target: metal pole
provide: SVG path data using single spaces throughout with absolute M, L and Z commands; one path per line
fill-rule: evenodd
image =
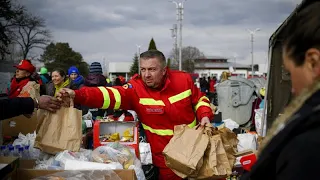
M 253 68 L 254 64 L 253 66 L 254 62 L 254 43 L 253 45 L 254 41 L 254 36 L 257 31 L 260 31 L 260 28 L 256 28 L 256 29 L 252 31 L 252 30 L 247 29 L 248 33 L 249 32 L 251 36 L 251 63 L 252 73 L 251 77 L 255 76 L 254 75 L 254 66 Z
M 252 71 L 252 75 L 251 76 L 253 79 L 254 75 L 254 66 L 253 68 L 254 64 L 253 65 L 254 61 L 253 48 L 254 37 L 254 33 L 251 33 L 251 59 Z
M 140 76 L 140 49 L 142 45 L 135 45 L 137 46 L 137 50 L 138 64 L 138 73 Z
M 182 68 L 182 31 L 183 23 L 182 25 L 184 11 L 183 8 L 183 2 L 178 3 L 175 1 L 169 1 L 175 4 L 176 6 L 177 16 L 177 20 L 179 24 L 179 37 L 180 35 L 179 39 L 180 43 L 179 41 L 179 69 L 181 72 Z M 185 1 L 187 0 L 183 0 Z
M 182 68 L 182 31 L 183 23 L 182 25 L 183 15 L 183 3 L 179 3 L 179 19 L 180 27 L 179 31 L 180 29 L 179 36 L 180 34 L 179 50 L 179 69 L 181 72 Z

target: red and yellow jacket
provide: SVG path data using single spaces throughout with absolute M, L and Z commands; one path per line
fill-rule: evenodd
M 146 133 L 147 141 L 150 143 L 152 152 L 154 165 L 162 168 L 166 168 L 162 152 L 172 137 L 173 131 L 175 125 L 186 124 L 193 128 L 203 117 L 209 117 L 209 119 L 213 119 L 213 114 L 208 99 L 194 84 L 190 75 L 186 73 L 178 71 L 168 71 L 163 88 L 158 90 L 153 89 L 146 87 L 144 83 L 138 75 L 132 78 L 129 83 L 123 86 L 107 87 L 84 87 L 79 90 L 75 90 L 75 103 L 83 104 L 90 107 L 108 109 L 106 108 L 132 110 L 136 111 Z

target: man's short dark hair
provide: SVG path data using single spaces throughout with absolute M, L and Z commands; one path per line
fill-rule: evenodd
M 309 5 L 301 11 L 295 16 L 293 17 L 292 22 L 289 22 L 288 27 L 285 28 L 289 30 L 285 33 L 289 36 L 284 40 L 284 49 L 288 55 L 288 56 L 292 58 L 296 66 L 300 66 L 304 64 L 306 51 L 311 48 L 315 48 L 320 49 L 320 12 L 319 14 L 320 6 L 320 2 L 316 2 Z
M 146 51 L 140 54 L 140 59 L 144 59 L 157 58 L 160 62 L 163 68 L 164 67 L 166 66 L 166 58 L 162 52 L 157 50 L 149 50 L 147 51 Z

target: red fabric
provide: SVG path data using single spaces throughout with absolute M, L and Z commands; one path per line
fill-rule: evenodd
M 33 66 L 29 60 L 21 60 L 19 64 L 14 66 L 15 67 L 18 69 L 25 70 L 31 73 L 32 73 L 34 72 L 36 68 Z
M 209 92 L 214 93 L 215 91 L 215 86 L 214 88 L 215 82 L 214 80 L 210 80 L 209 85 Z
M 154 129 L 169 129 L 173 130 L 175 125 L 186 124 L 192 123 L 196 117 L 199 122 L 202 118 L 206 116 L 213 120 L 213 116 L 211 108 L 206 106 L 202 106 L 194 113 L 194 107 L 203 95 L 197 87 L 194 84 L 190 75 L 186 73 L 178 71 L 170 71 L 169 69 L 163 88 L 159 90 L 151 89 L 145 86 L 140 76 L 136 76 L 129 81 L 128 85 L 120 86 L 114 86 L 113 88 L 117 89 L 121 96 L 121 104 L 120 109 L 130 109 L 136 111 L 141 122 L 146 125 Z M 151 132 L 146 130 L 147 141 L 150 142 L 154 165 L 158 167 L 167 170 L 162 170 L 163 173 L 159 175 L 165 179 L 173 178 L 171 171 L 166 167 L 164 157 L 161 153 L 172 137 L 173 136 L 160 136 Z M 103 106 L 104 98 L 102 92 L 96 87 L 88 88 L 90 87 L 84 87 L 76 91 L 75 103 L 77 103 L 94 108 L 100 108 Z M 172 104 L 169 102 L 168 98 L 190 89 L 192 94 L 192 95 L 187 98 L 183 99 Z M 162 100 L 165 106 L 155 105 L 143 105 L 139 103 L 140 98 L 151 98 L 155 100 Z M 110 98 L 110 108 L 114 108 L 115 100 L 114 96 L 111 90 L 106 88 L 108 91 Z M 207 102 L 209 105 L 209 101 L 203 99 L 203 102 Z
M 18 82 L 16 79 L 17 78 L 13 78 L 11 82 L 9 94 L 9 98 L 13 98 L 18 96 L 22 90 L 23 88 L 30 80 L 29 78 L 23 79 Z
M 174 173 L 171 169 L 167 168 L 159 168 L 159 180 L 182 180 L 182 178 L 181 178 Z

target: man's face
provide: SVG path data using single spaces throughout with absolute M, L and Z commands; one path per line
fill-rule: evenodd
M 160 60 L 159 60 L 156 58 L 152 58 L 148 59 L 140 59 L 140 68 L 141 76 L 143 81 L 148 87 L 153 88 L 158 88 L 162 83 L 164 77 L 166 73 L 166 68 L 161 65 Z

